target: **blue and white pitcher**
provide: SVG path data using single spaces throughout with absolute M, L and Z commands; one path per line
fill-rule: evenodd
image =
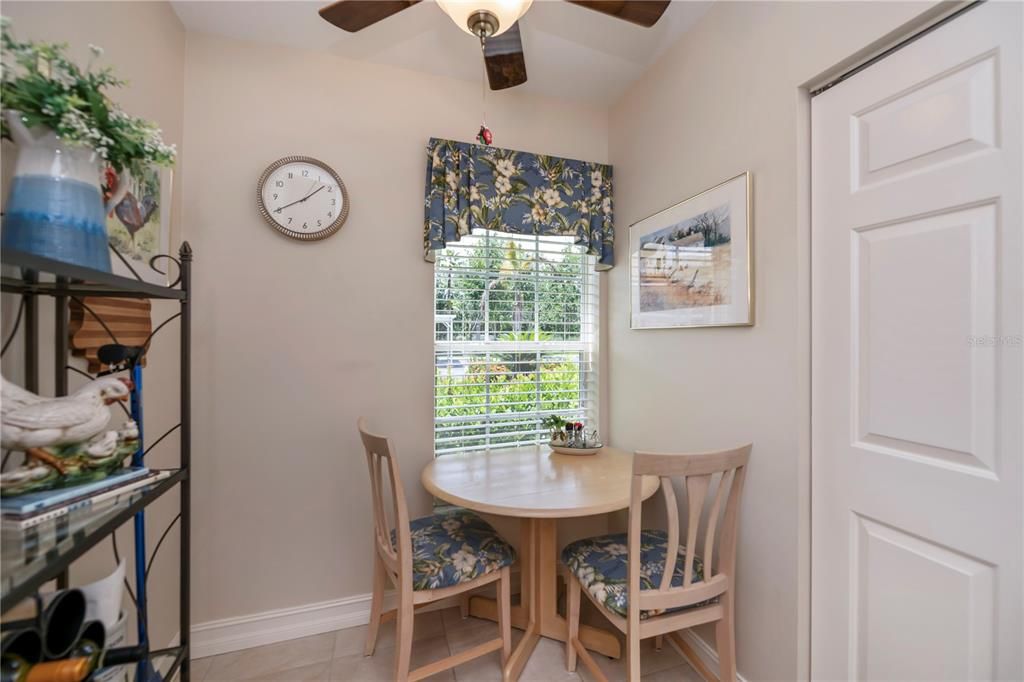
M 101 192 L 102 159 L 95 151 L 87 147 L 64 144 L 49 128 L 26 128 L 17 112 L 9 111 L 3 112 L 18 149 L 15 173 L 5 211 L 0 239 L 0 246 L 106 272 L 112 271 L 106 226 L 106 215 L 118 204 L 128 191 L 128 173 L 121 173 L 116 193 L 104 204 Z

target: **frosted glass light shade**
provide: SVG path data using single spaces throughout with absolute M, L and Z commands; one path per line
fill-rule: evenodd
M 509 29 L 520 18 L 524 15 L 531 5 L 533 0 L 436 0 L 441 9 L 452 19 L 457 26 L 469 34 L 474 35 L 469 26 L 469 18 L 478 11 L 486 11 L 491 13 L 498 18 L 498 30 L 492 35 L 499 35 Z

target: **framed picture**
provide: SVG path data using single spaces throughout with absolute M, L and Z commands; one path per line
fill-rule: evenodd
M 107 230 L 110 243 L 124 257 L 143 280 L 164 286 L 168 285 L 168 276 L 153 269 L 148 265 L 152 256 L 169 253 L 173 172 L 170 168 L 149 167 L 142 178 L 130 178 L 131 187 L 124 198 L 107 217 Z M 136 277 L 116 254 L 111 254 L 112 267 L 115 274 L 132 278 Z M 158 262 L 158 267 L 167 271 L 169 265 L 165 262 Z
M 733 178 L 631 225 L 629 230 L 631 321 L 631 329 L 722 326 L 749 326 L 754 324 L 750 174 L 745 172 Z

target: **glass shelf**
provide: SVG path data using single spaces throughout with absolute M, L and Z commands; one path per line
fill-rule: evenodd
M 4 249 L 0 257 L 3 265 L 21 269 L 22 277 L 13 276 L 5 273 L 2 277 L 2 291 L 12 293 L 28 293 L 53 296 L 109 296 L 182 300 L 187 295 L 181 290 L 121 276 L 10 249 Z M 26 271 L 52 275 L 57 281 L 28 281 L 23 277 Z
M 45 522 L 35 527 L 25 530 L 3 528 L 0 532 L 2 543 L 0 554 L 0 606 L 4 612 L 36 592 L 42 584 L 57 577 L 67 566 L 127 521 L 137 512 L 153 502 L 184 479 L 187 471 L 177 469 L 167 478 L 128 493 L 113 503 L 73 511 L 53 522 Z

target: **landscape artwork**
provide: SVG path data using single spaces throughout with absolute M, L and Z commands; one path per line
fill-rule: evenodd
M 151 268 L 148 263 L 153 256 L 168 253 L 169 242 L 170 205 L 171 188 L 171 170 L 150 167 L 141 178 L 131 178 L 129 192 L 107 217 L 107 230 L 110 243 L 128 261 L 132 268 L 143 280 L 162 285 L 169 283 L 167 276 Z M 113 270 L 118 275 L 134 278 L 134 274 L 115 254 L 111 254 Z M 162 270 L 166 270 L 166 263 L 156 263 Z
M 730 205 L 724 204 L 673 225 L 641 237 L 639 264 L 640 312 L 661 311 L 729 303 L 731 282 L 730 235 Z
M 637 223 L 630 229 L 631 277 L 631 322 L 633 328 L 647 328 L 752 324 L 750 293 L 748 173 L 737 177 Z

